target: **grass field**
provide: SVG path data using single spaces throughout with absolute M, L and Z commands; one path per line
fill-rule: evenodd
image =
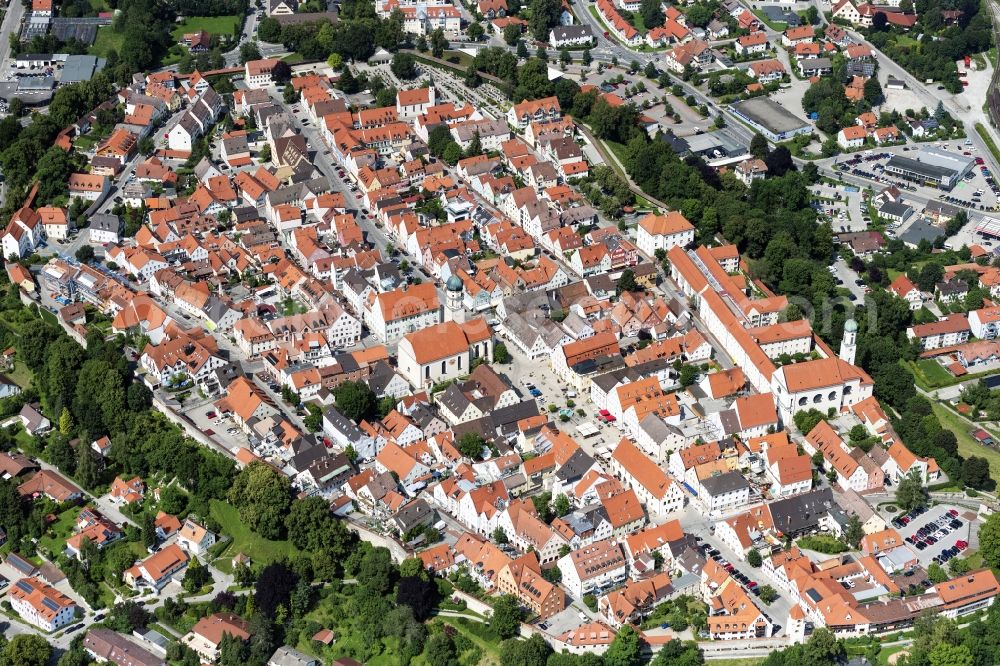
M 22 388 L 29 388 L 32 384 L 32 374 L 23 362 L 19 361 L 15 361 L 14 370 L 5 374 Z
M 81 510 L 81 507 L 73 507 L 59 515 L 58 519 L 47 528 L 46 532 L 39 540 L 39 545 L 45 548 L 55 556 L 62 552 L 65 548 L 67 538 L 72 535 L 74 526 L 77 518 Z
M 780 32 L 783 32 L 787 27 L 787 23 L 778 21 L 771 21 L 764 12 L 763 10 L 752 10 L 754 15 L 758 17 L 763 23 L 773 30 Z
M 171 33 L 174 40 L 180 40 L 184 34 L 203 30 L 213 35 L 231 35 L 240 23 L 240 17 L 236 15 L 226 15 L 211 17 L 188 17 L 174 27 Z
M 120 52 L 124 37 L 122 33 L 115 32 L 111 26 L 98 28 L 94 44 L 90 47 L 89 51 L 92 55 L 96 55 L 106 57 L 110 51 Z
M 289 541 L 274 541 L 263 538 L 251 531 L 240 519 L 237 509 L 226 503 L 219 500 L 212 500 L 210 511 L 211 515 L 222 527 L 223 533 L 231 538 L 231 542 L 220 555 L 217 566 L 226 571 L 230 570 L 232 557 L 241 552 L 252 555 L 254 562 L 269 563 L 284 557 L 291 557 L 299 552 Z
M 985 458 L 989 464 L 991 476 L 996 479 L 1000 477 L 1000 451 L 980 445 L 970 434 L 971 427 L 952 411 L 940 404 L 933 404 L 933 410 L 943 427 L 953 432 L 957 438 L 959 454 L 964 457 L 975 456 Z
M 929 386 L 939 386 L 951 383 L 956 379 L 942 366 L 936 361 L 932 359 L 923 359 L 915 362 L 918 370 L 926 380 Z

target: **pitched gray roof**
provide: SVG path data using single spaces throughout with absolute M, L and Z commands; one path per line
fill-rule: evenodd
M 749 484 L 740 472 L 733 471 L 709 477 L 701 481 L 701 485 L 710 496 L 716 496 L 739 490 L 743 488 L 748 488 Z

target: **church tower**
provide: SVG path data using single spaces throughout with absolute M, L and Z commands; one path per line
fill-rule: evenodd
M 853 319 L 848 319 L 844 327 L 844 332 L 840 349 L 839 356 L 842 360 L 852 365 L 855 363 L 857 346 L 856 342 L 857 334 L 857 322 Z
M 453 321 L 459 323 L 464 322 L 464 286 L 462 281 L 458 276 L 453 274 L 448 279 L 446 283 L 446 301 L 444 317 L 446 321 Z

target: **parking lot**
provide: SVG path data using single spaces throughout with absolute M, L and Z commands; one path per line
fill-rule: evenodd
M 968 546 L 972 524 L 976 522 L 974 513 L 960 508 L 947 505 L 937 505 L 918 515 L 906 514 L 893 520 L 892 526 L 897 529 L 919 560 L 922 567 L 927 568 L 930 564 L 938 562 L 943 565 L 953 557 L 963 555 Z M 964 542 L 966 546 L 962 548 L 960 542 Z M 901 523 L 908 519 L 905 525 Z M 957 542 L 960 546 L 955 549 Z
M 878 152 L 870 151 L 853 154 L 849 159 L 839 160 L 833 168 L 869 180 L 878 185 L 885 186 L 894 185 L 902 191 L 912 193 L 910 197 L 919 200 L 938 200 L 973 211 L 986 211 L 997 210 L 1000 203 L 1000 187 L 974 146 L 969 142 L 956 141 L 952 143 L 942 143 L 939 148 L 960 152 L 963 156 L 973 158 L 976 162 L 975 168 L 949 192 L 905 181 L 885 174 L 885 164 L 895 154 L 913 158 L 909 153 L 919 150 L 919 146 L 910 145 L 886 149 Z
M 825 183 L 818 183 L 811 188 L 815 197 L 813 205 L 821 217 L 830 223 L 835 232 L 863 231 L 867 229 L 869 221 L 862 194 L 858 187 L 847 185 L 836 186 Z
M 185 410 L 185 414 L 201 432 L 222 446 L 231 451 L 236 447 L 250 448 L 245 435 L 232 419 L 219 414 L 213 403 L 209 401 Z

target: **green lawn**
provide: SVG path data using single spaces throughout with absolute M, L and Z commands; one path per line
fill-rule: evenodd
M 212 500 L 210 511 L 211 515 L 222 527 L 223 533 L 231 538 L 227 547 L 222 551 L 216 564 L 221 570 L 228 572 L 231 568 L 231 558 L 240 552 L 250 554 L 256 563 L 269 563 L 285 557 L 292 557 L 299 552 L 289 541 L 274 541 L 263 538 L 251 531 L 240 519 L 237 509 L 226 503 L 219 500 Z
M 631 24 L 635 27 L 637 31 L 644 35 L 647 31 L 647 30 L 644 24 L 644 19 L 641 12 L 636 12 L 631 14 Z
M 77 517 L 83 508 L 80 507 L 73 507 L 59 515 L 58 519 L 48 527 L 45 534 L 39 540 L 39 545 L 45 548 L 51 553 L 53 557 L 62 552 L 65 548 L 67 538 L 72 535 Z
M 929 386 L 940 386 L 954 382 L 955 377 L 935 360 L 931 359 L 923 359 L 916 361 L 917 369 L 923 376 Z
M 33 437 L 23 429 L 18 422 L 17 432 L 15 436 L 15 441 L 19 449 L 25 454 L 31 456 L 38 456 L 40 452 Z
M 22 389 L 30 387 L 32 384 L 32 374 L 23 362 L 15 360 L 14 369 L 6 374 L 9 378 L 19 385 Z
M 780 32 L 782 32 L 787 28 L 787 24 L 784 22 L 772 22 L 762 10 L 752 10 L 754 15 L 755 15 L 766 25 L 773 30 Z
M 110 51 L 120 52 L 124 38 L 123 33 L 115 32 L 112 26 L 98 28 L 95 43 L 90 47 L 89 51 L 92 55 L 96 55 L 106 57 Z
M 231 35 L 240 24 L 240 17 L 236 15 L 226 15 L 224 16 L 202 17 L 188 17 L 182 22 L 177 24 L 171 33 L 174 40 L 180 40 L 184 34 L 203 30 L 213 35 Z
M 992 478 L 1000 479 L 1000 451 L 980 445 L 970 434 L 972 427 L 949 409 L 940 404 L 934 403 L 933 411 L 944 428 L 952 431 L 957 438 L 959 454 L 964 457 L 975 456 L 984 458 L 988 461 Z

